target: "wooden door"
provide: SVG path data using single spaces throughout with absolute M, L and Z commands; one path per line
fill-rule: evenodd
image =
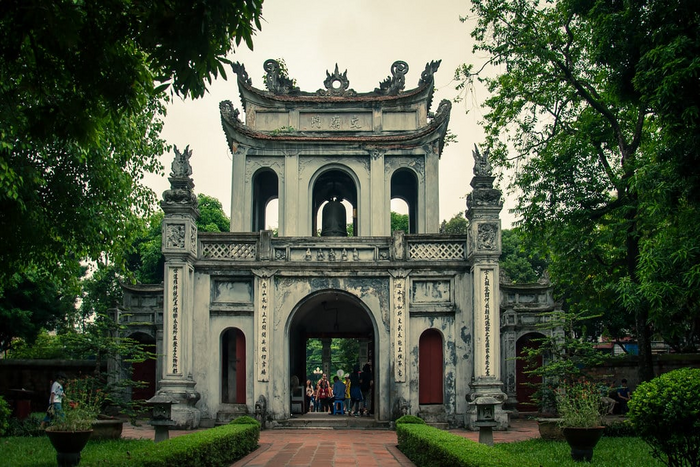
M 516 353 L 518 357 L 516 360 L 516 397 L 518 402 L 516 407 L 519 412 L 534 412 L 538 411 L 538 407 L 533 398 L 539 384 L 542 380 L 541 378 L 527 373 L 530 363 L 522 358 L 526 355 L 526 349 L 530 348 L 537 349 L 540 344 L 539 340 L 544 336 L 537 334 L 527 334 L 519 339 L 516 344 Z M 534 364 L 537 366 L 542 366 L 542 356 L 540 355 Z
M 131 378 L 134 381 L 141 381 L 146 383 L 146 385 L 142 387 L 134 387 L 132 390 L 131 400 L 147 400 L 153 397 L 156 391 L 156 360 L 154 358 L 145 360 L 142 362 L 132 364 L 132 370 L 133 370 Z M 147 345 L 143 348 L 149 352 L 155 354 L 155 345 Z
M 443 382 L 444 378 L 443 361 L 443 344 L 441 335 L 438 331 L 430 329 L 424 332 L 421 336 L 419 342 L 419 403 L 422 405 L 443 403 Z

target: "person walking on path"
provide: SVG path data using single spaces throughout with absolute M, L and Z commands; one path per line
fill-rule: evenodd
M 44 418 L 41 424 L 42 427 L 53 422 L 54 420 L 64 418 L 64 413 L 62 408 L 62 404 L 64 396 L 64 391 L 63 384 L 65 384 L 66 378 L 64 373 L 60 372 L 57 375 L 51 386 L 48 409 Z

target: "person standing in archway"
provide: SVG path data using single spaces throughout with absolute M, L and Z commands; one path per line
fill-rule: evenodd
M 329 382 L 325 373 L 322 377 L 318 382 L 317 389 L 318 398 L 321 404 L 321 410 L 326 412 L 326 413 L 330 414 L 330 400 L 331 390 Z
M 362 392 L 363 402 L 363 414 L 369 416 L 372 410 L 372 400 L 373 396 L 372 392 L 373 388 L 373 375 L 370 362 L 367 362 L 363 367 L 361 375 L 360 387 Z
M 362 393 L 361 390 L 361 374 L 359 369 L 359 365 L 355 365 L 352 372 L 350 376 L 351 394 L 351 411 L 354 416 L 359 416 L 361 413 Z

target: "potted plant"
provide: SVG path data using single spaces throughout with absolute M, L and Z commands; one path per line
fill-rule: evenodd
M 571 456 L 574 461 L 592 461 L 593 449 L 602 436 L 604 430 L 603 421 L 603 406 L 599 389 L 596 385 L 586 381 L 577 382 L 560 386 L 556 394 L 557 400 L 557 408 L 560 419 L 559 424 L 562 429 L 565 438 L 571 449 Z
M 65 386 L 63 409 L 62 413 L 56 414 L 50 425 L 45 429 L 51 443 L 57 452 L 57 461 L 59 466 L 77 466 L 80 461 L 80 453 L 87 443 L 92 433 L 92 425 L 99 415 L 104 398 L 102 391 L 94 378 L 83 378 L 68 381 Z

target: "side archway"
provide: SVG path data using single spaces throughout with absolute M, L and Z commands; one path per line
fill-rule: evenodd
M 221 402 L 232 404 L 246 404 L 246 343 L 245 336 L 241 330 L 237 328 L 228 328 L 221 335 Z
M 428 329 L 421 334 L 419 342 L 419 404 L 423 405 L 442 404 L 444 399 L 444 391 L 443 387 L 444 373 L 443 342 L 442 336 L 440 332 L 434 329 Z
M 542 383 L 542 378 L 531 374 L 527 373 L 529 366 L 541 367 L 543 363 L 543 359 L 541 355 L 537 357 L 536 361 L 529 361 L 524 358 L 530 349 L 534 350 L 539 348 L 541 344 L 541 340 L 545 337 L 542 333 L 526 333 L 518 339 L 516 343 L 516 388 L 517 410 L 521 412 L 533 412 L 539 410 L 534 398 L 538 385 Z

